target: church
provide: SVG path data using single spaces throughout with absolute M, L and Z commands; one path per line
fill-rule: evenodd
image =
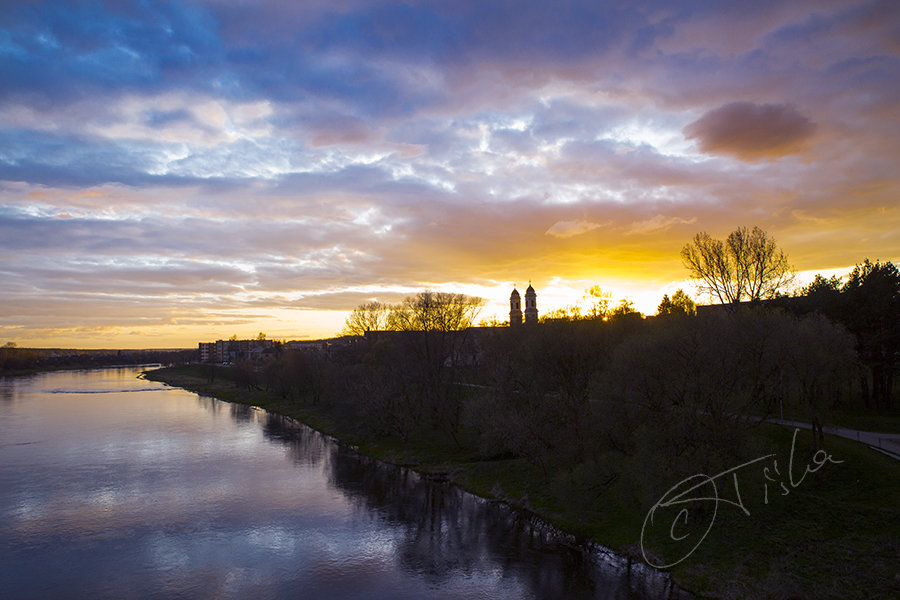
M 538 323 L 538 313 L 536 305 L 536 292 L 530 283 L 525 293 L 524 325 L 533 325 Z M 523 312 L 521 308 L 521 297 L 515 286 L 510 297 L 510 327 L 517 327 L 523 325 Z

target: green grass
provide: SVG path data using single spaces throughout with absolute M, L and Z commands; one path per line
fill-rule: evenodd
M 780 482 L 767 482 L 761 469 L 751 466 L 739 473 L 739 488 L 749 515 L 730 505 L 720 505 L 713 527 L 696 552 L 673 568 L 676 579 L 689 587 L 720 597 L 774 597 L 795 595 L 814 598 L 896 598 L 900 575 L 900 462 L 884 456 L 850 440 L 828 437 L 825 450 L 841 464 L 825 463 L 817 473 L 809 474 L 794 488 L 787 471 L 793 430 L 785 427 L 766 426 L 760 432 L 778 455 L 781 477 L 774 476 Z M 808 432 L 799 432 L 795 455 L 795 481 L 799 480 L 807 464 L 815 467 Z M 734 498 L 730 488 L 723 483 L 720 487 L 721 496 Z M 783 496 L 778 484 L 785 482 L 788 494 Z M 764 493 L 766 482 L 769 486 L 768 505 Z M 734 573 L 729 577 L 722 577 L 722 573 Z
M 757 429 L 758 456 L 775 452 L 781 474 L 775 482 L 766 480 L 762 468 L 771 463 L 759 462 L 738 471 L 739 491 L 748 515 L 735 506 L 720 503 L 713 527 L 696 550 L 670 569 L 678 584 L 703 596 L 726 598 L 900 598 L 900 463 L 851 440 L 827 437 L 826 450 L 839 464 L 828 462 L 794 487 L 787 472 L 794 429 L 766 424 Z M 263 392 L 235 388 L 233 383 L 221 377 L 209 384 L 198 367 L 152 371 L 147 377 L 225 400 L 253 405 L 297 419 L 358 448 L 362 453 L 445 478 L 478 495 L 507 502 L 541 516 L 581 541 L 591 540 L 624 554 L 641 557 L 641 527 L 652 504 L 622 482 L 597 490 L 577 486 L 550 465 L 543 469 L 522 459 L 479 460 L 477 454 L 448 440 L 414 434 L 406 441 L 391 437 L 368 439 L 321 408 L 284 400 Z M 795 448 L 794 483 L 808 465 L 815 466 L 809 431 L 800 431 Z M 647 536 L 650 555 L 673 561 L 686 552 L 664 536 Z M 706 502 L 706 512 L 691 509 L 688 518 L 693 526 L 709 523 L 711 503 Z M 638 477 L 653 478 L 666 486 L 679 483 L 670 473 L 640 473 Z M 734 498 L 731 478 L 717 480 L 720 498 Z M 660 513 L 672 522 L 678 512 Z M 782 481 L 789 493 L 781 496 Z
M 888 410 L 866 409 L 864 410 L 833 410 L 830 416 L 830 423 L 841 427 L 863 431 L 900 434 L 900 409 Z

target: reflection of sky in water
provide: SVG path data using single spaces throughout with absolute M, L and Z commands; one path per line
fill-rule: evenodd
M 321 436 L 258 410 L 225 404 L 135 378 L 134 369 L 62 373 L 0 382 L 5 400 L 0 404 L 0 539 L 5 540 L 0 551 L 0 597 L 40 596 L 93 597 L 167 597 L 468 598 L 545 597 L 547 581 L 563 591 L 569 585 L 564 558 L 545 548 L 522 549 L 521 532 L 486 533 L 499 523 L 477 499 L 421 480 L 413 474 L 379 467 L 325 441 Z M 600 593 L 571 589 L 577 597 L 625 597 L 629 586 L 619 582 Z

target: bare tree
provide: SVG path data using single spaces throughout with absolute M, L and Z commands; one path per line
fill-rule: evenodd
M 455 293 L 424 291 L 414 296 L 406 298 L 400 306 L 393 309 L 389 317 L 391 328 L 408 333 L 405 338 L 412 352 L 409 361 L 410 368 L 417 376 L 423 395 L 424 404 L 430 408 L 432 424 L 435 428 L 443 426 L 456 441 L 456 430 L 460 423 L 460 403 L 448 389 L 448 376 L 459 364 L 467 362 L 465 354 L 468 338 L 466 332 L 472 325 L 483 303 L 483 299 Z
M 391 311 L 388 319 L 390 328 L 405 331 L 426 331 L 448 332 L 464 330 L 472 326 L 483 303 L 481 298 L 445 292 L 423 291 L 414 296 L 406 298 L 402 304 Z
M 373 301 L 359 305 L 354 309 L 347 318 L 342 333 L 345 335 L 357 335 L 362 336 L 368 331 L 375 331 L 384 330 L 389 328 L 389 316 L 391 309 L 389 305 L 376 301 Z
M 773 297 L 793 280 L 794 274 L 786 255 L 776 244 L 774 239 L 758 227 L 749 230 L 744 226 L 730 233 L 725 241 L 713 238 L 706 232 L 699 233 L 682 249 L 681 254 L 685 266 L 690 270 L 692 278 L 699 280 L 699 289 L 723 303 L 737 303 L 743 300 L 759 300 Z

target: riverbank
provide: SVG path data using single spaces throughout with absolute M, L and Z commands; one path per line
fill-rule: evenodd
M 68 349 L 52 348 L 20 348 L 8 345 L 0 348 L 0 377 L 12 377 L 30 375 L 46 372 L 103 368 L 112 368 L 120 366 L 141 366 L 153 364 L 180 364 L 193 357 L 196 349 L 174 350 Z
M 792 428 L 761 426 L 759 446 L 780 458 L 781 477 L 775 482 L 760 469 L 744 468 L 740 480 L 743 511 L 733 504 L 716 505 L 714 526 L 695 550 L 669 570 L 680 586 L 706 596 L 726 598 L 857 598 L 892 597 L 900 586 L 900 568 L 895 561 L 900 552 L 900 470 L 896 463 L 852 441 L 828 438 L 826 450 L 833 459 L 817 466 L 803 431 L 794 439 Z M 147 373 L 148 378 L 231 402 L 254 405 L 295 419 L 358 448 L 362 454 L 408 466 L 433 477 L 448 480 L 471 492 L 532 511 L 583 542 L 591 541 L 636 558 L 641 558 L 641 531 L 650 506 L 641 504 L 629 490 L 616 487 L 574 487 L 517 458 L 479 459 L 476 453 L 444 440 L 412 436 L 405 440 L 384 436 L 374 439 L 336 419 L 323 407 L 290 400 L 216 376 L 212 381 L 200 368 L 167 368 Z M 796 473 L 784 469 L 794 457 Z M 723 499 L 729 480 L 718 486 Z M 666 473 L 646 473 L 647 477 L 666 477 Z M 664 549 L 669 557 L 679 549 Z M 676 515 L 666 515 L 670 524 Z

